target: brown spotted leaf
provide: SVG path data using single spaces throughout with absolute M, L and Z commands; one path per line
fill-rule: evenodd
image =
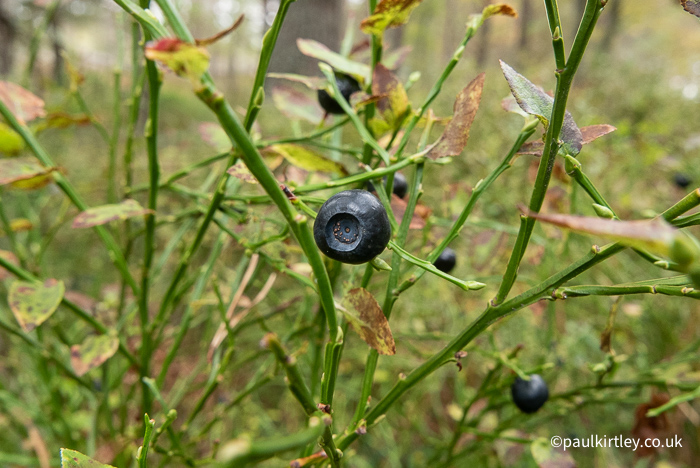
M 197 82 L 207 70 L 209 66 L 210 57 L 207 50 L 194 44 L 189 43 L 176 38 L 163 38 L 156 41 L 152 41 L 146 44 L 145 51 L 146 58 L 161 63 L 180 76 L 188 78 L 193 84 Z
M 685 11 L 695 16 L 700 18 L 700 0 L 681 0 L 681 3 Z
M 363 288 L 356 288 L 349 291 L 343 299 L 344 310 L 341 309 L 347 320 L 350 325 L 371 348 L 375 349 L 379 354 L 388 355 L 394 355 L 396 350 L 394 340 L 388 322 L 376 300 L 369 291 Z
M 526 78 L 518 73 L 510 66 L 501 60 L 501 67 L 512 93 L 521 109 L 529 114 L 536 116 L 543 124 L 547 128 L 552 114 L 554 99 L 532 83 Z M 583 138 L 579 129 L 570 113 L 566 110 L 562 128 L 559 137 L 562 142 L 562 146 L 561 150 L 570 155 L 575 156 L 580 152 L 583 142 Z
M 34 178 L 48 174 L 57 168 L 48 168 L 43 166 L 36 160 L 32 158 L 16 158 L 8 159 L 4 158 L 0 160 L 0 186 Z
M 133 217 L 140 216 L 155 212 L 152 210 L 144 208 L 134 199 L 128 199 L 118 204 L 114 204 L 106 205 L 90 208 L 78 215 L 74 220 L 72 224 L 72 228 L 90 228 L 95 226 L 102 225 L 115 220 L 124 220 Z
M 101 463 L 83 454 L 73 450 L 62 448 L 60 452 L 61 454 L 61 468 L 115 468 L 113 466 Z
M 629 247 L 642 249 L 662 256 L 669 257 L 683 266 L 687 266 L 694 262 L 700 255 L 697 245 L 681 231 L 660 218 L 649 220 L 625 221 L 592 217 L 555 214 L 546 214 L 528 213 L 529 216 L 544 222 L 575 231 L 604 237 L 619 242 Z
M 361 30 L 367 34 L 382 36 L 385 30 L 389 28 L 394 28 L 405 24 L 409 19 L 411 13 L 423 0 L 381 0 L 377 5 L 372 15 L 364 19 L 361 23 Z
M 17 257 L 10 251 L 0 250 L 0 258 L 1 258 L 8 263 L 17 266 L 19 265 L 19 261 Z M 2 267 L 0 265 L 0 282 L 6 279 L 12 277 L 11 273 Z
M 0 99 L 20 123 L 24 124 L 36 118 L 46 116 L 44 105 L 44 101 L 29 91 L 16 84 L 5 81 L 0 81 Z
M 572 456 L 561 448 L 554 448 L 549 439 L 539 438 L 531 443 L 530 448 L 532 455 L 539 468 L 576 468 L 576 464 Z
M 250 184 L 258 184 L 257 180 L 244 164 L 240 161 L 234 165 L 227 169 L 227 173 L 241 180 Z
M 8 303 L 16 319 L 23 330 L 29 332 L 36 328 L 50 317 L 55 312 L 62 300 L 65 290 L 63 282 L 53 279 L 48 279 L 43 284 L 20 281 L 13 282 L 8 293 Z
M 346 74 L 351 75 L 356 78 L 362 83 L 368 81 L 370 74 L 370 67 L 365 64 L 353 61 L 339 54 L 334 52 L 324 45 L 316 41 L 309 39 L 300 39 L 297 39 L 297 46 L 300 52 L 305 55 L 319 60 L 326 63 L 336 70 Z
M 427 156 L 433 159 L 449 156 L 455 156 L 461 154 L 468 141 L 470 128 L 473 122 L 480 103 L 484 82 L 485 74 L 481 73 L 459 93 L 454 104 L 454 113 L 453 117 L 440 138 L 427 154 Z
M 116 353 L 119 345 L 119 339 L 114 335 L 105 335 L 95 335 L 87 337 L 80 345 L 75 345 L 71 346 L 71 364 L 75 372 L 79 376 L 83 376 L 89 371 L 99 366 Z
M 396 75 L 387 68 L 381 64 L 377 64 L 373 74 L 372 87 L 372 95 L 379 98 L 376 102 L 376 106 L 379 115 L 388 125 L 388 129 L 395 130 L 399 128 L 411 109 L 407 94 L 401 82 Z M 382 132 L 375 132 L 376 135 Z
M 302 119 L 317 125 L 324 118 L 324 112 L 317 100 L 312 98 L 308 95 L 293 88 L 288 86 L 277 86 L 272 89 L 272 99 L 275 106 L 284 115 L 290 119 Z

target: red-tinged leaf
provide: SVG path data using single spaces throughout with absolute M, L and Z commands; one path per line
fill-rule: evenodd
M 0 159 L 0 186 L 41 176 L 56 170 L 56 168 L 49 168 L 42 166 L 39 162 L 32 158 L 14 158 L 10 159 Z
M 154 210 L 143 208 L 136 200 L 128 199 L 118 204 L 114 204 L 106 205 L 90 208 L 78 215 L 74 220 L 72 224 L 72 228 L 89 228 L 105 224 L 115 220 L 124 220 L 133 217 L 154 213 Z
M 426 224 L 425 220 L 430 216 L 431 210 L 423 205 L 417 205 L 409 225 L 409 229 L 423 229 Z M 402 220 L 408 203 L 393 193 L 390 204 L 395 217 L 398 220 Z
M 10 127 L 2 122 L 0 122 L 0 152 L 9 155 L 14 155 L 22 151 L 25 147 L 25 143 L 22 137 Z
M 277 144 L 266 147 L 266 152 L 271 153 L 275 153 L 281 156 L 291 164 L 307 171 L 312 172 L 329 172 L 343 175 L 347 173 L 344 167 L 338 163 L 328 159 L 317 152 L 305 147 L 294 144 Z
M 317 99 L 311 97 L 307 94 L 301 92 L 294 88 L 286 86 L 277 86 L 272 89 L 272 99 L 277 109 L 289 119 L 302 119 L 317 125 L 324 118 L 324 112 L 318 103 Z
M 433 159 L 449 156 L 455 156 L 461 154 L 468 141 L 470 128 L 473 122 L 480 104 L 481 96 L 484 84 L 485 73 L 481 73 L 459 93 L 454 104 L 454 113 L 453 117 L 440 138 L 427 154 L 427 156 Z
M 115 354 L 119 345 L 119 340 L 115 335 L 106 335 L 89 336 L 79 345 L 75 345 L 71 346 L 71 365 L 78 376 L 82 376 L 91 370 L 99 366 Z
M 8 301 L 10 308 L 19 324 L 24 331 L 29 332 L 33 330 L 44 322 L 55 312 L 62 300 L 65 290 L 63 282 L 53 279 L 48 279 L 43 284 L 20 281 L 13 282 L 8 293 Z
M 13 265 L 18 266 L 19 262 L 18 258 L 10 251 L 0 250 L 0 258 Z M 0 281 L 13 277 L 11 273 L 2 267 L 0 265 Z
M 681 0 L 681 3 L 685 11 L 699 18 L 700 18 L 700 0 Z
M 388 125 L 389 129 L 394 130 L 398 129 L 410 111 L 410 106 L 407 94 L 400 80 L 387 68 L 381 64 L 377 64 L 374 71 L 372 83 L 372 92 L 374 96 L 382 96 L 375 104 L 380 116 Z
M 198 128 L 200 136 L 203 140 L 214 148 L 219 152 L 224 152 L 232 148 L 231 142 L 228 136 L 221 126 L 212 122 L 205 122 L 200 124 Z
M 29 91 L 16 84 L 5 81 L 0 81 L 0 99 L 20 123 L 24 124 L 36 118 L 46 116 L 44 105 L 44 101 Z
M 372 34 L 378 36 L 382 36 L 385 30 L 389 28 L 394 28 L 405 24 L 409 19 L 411 13 L 423 0 L 381 0 L 377 5 L 372 15 L 364 19 L 361 23 L 361 30 L 367 34 Z
M 394 355 L 396 351 L 393 337 L 388 322 L 376 300 L 371 293 L 363 288 L 356 288 L 349 291 L 342 301 L 344 309 L 341 309 L 347 320 L 350 325 L 370 347 L 376 350 L 379 354 L 388 355 Z
M 101 463 L 77 451 L 64 448 L 61 449 L 61 468 L 115 468 L 115 467 Z
M 521 109 L 527 113 L 536 116 L 544 125 L 546 129 L 548 127 L 552 112 L 554 99 L 517 72 L 503 61 L 500 61 L 501 67 L 512 93 Z M 566 110 L 563 124 L 559 138 L 563 141 L 561 150 L 572 156 L 576 156 L 580 151 L 583 144 L 583 137 L 579 129 L 570 113 Z
M 614 132 L 617 128 L 611 125 L 607 124 L 598 124 L 600 125 L 595 125 L 583 127 L 580 129 L 582 136 L 582 142 L 584 145 L 590 143 L 595 140 L 601 137 L 610 133 Z
M 575 231 L 604 237 L 619 242 L 630 247 L 646 250 L 670 258 L 686 267 L 698 258 L 699 254 L 697 246 L 684 233 L 660 218 L 650 220 L 624 221 L 591 217 L 556 214 L 546 214 L 528 213 L 529 216 L 544 222 Z
M 323 78 L 319 77 L 313 77 L 287 73 L 268 73 L 268 78 L 275 78 L 282 79 L 299 83 L 303 84 L 310 89 L 315 90 L 323 89 L 326 85 L 327 81 Z
M 227 169 L 227 173 L 241 180 L 250 184 L 258 184 L 258 181 L 243 163 L 239 161 L 234 165 Z
M 531 443 L 530 448 L 532 455 L 539 468 L 576 468 L 576 464 L 571 455 L 563 450 L 563 448 L 553 448 L 550 439 L 539 438 Z
M 309 39 L 297 39 L 297 46 L 301 53 L 308 56 L 319 60 L 326 63 L 336 70 L 354 77 L 358 79 L 361 83 L 368 81 L 370 74 L 370 68 L 368 65 L 353 61 L 343 56 L 332 51 L 324 45 L 316 41 Z
M 156 41 L 152 41 L 145 45 L 145 55 L 149 60 L 158 61 L 180 76 L 188 78 L 193 84 L 197 83 L 202 76 L 207 70 L 209 66 L 210 56 L 206 49 L 176 38 L 164 38 Z

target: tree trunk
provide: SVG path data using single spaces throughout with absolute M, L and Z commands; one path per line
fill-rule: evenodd
M 303 0 L 293 3 L 290 7 L 279 35 L 278 41 L 270 63 L 269 71 L 313 75 L 319 75 L 317 60 L 305 56 L 299 52 L 296 44 L 297 38 L 313 39 L 325 45 L 333 51 L 339 51 L 342 36 L 344 28 L 344 0 Z

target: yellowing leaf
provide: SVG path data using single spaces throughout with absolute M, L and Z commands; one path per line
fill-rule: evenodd
M 0 121 L 0 153 L 4 153 L 8 155 L 13 155 L 23 150 L 25 145 L 24 141 L 20 135 L 7 125 Z
M 101 463 L 77 451 L 64 448 L 60 450 L 61 456 L 61 467 L 64 468 L 116 468 L 115 467 Z
M 381 37 L 386 29 L 401 26 L 407 22 L 412 12 L 423 0 L 381 0 L 370 17 L 364 19 L 361 23 L 361 30 L 367 34 L 372 34 Z
M 374 73 L 372 83 L 372 95 L 381 97 L 377 101 L 376 106 L 380 116 L 387 124 L 389 129 L 394 130 L 398 129 L 407 115 L 410 111 L 410 106 L 406 92 L 401 82 L 391 71 L 381 64 L 377 64 Z
M 136 200 L 128 199 L 118 204 L 113 204 L 90 208 L 78 215 L 74 220 L 72 226 L 74 228 L 87 228 L 105 224 L 114 220 L 122 220 L 155 212 L 149 209 L 143 208 Z
M 316 41 L 309 39 L 297 39 L 297 46 L 301 53 L 308 56 L 319 60 L 326 63 L 336 70 L 352 76 L 358 79 L 362 82 L 366 82 L 369 78 L 370 74 L 370 68 L 368 65 L 353 61 L 343 56 L 332 51 L 324 45 Z
M 10 221 L 10 229 L 14 232 L 22 232 L 30 230 L 33 228 L 33 224 L 28 219 L 24 218 L 20 218 Z M 0 230 L 0 235 L 5 235 L 6 233 Z
M 448 124 L 443 134 L 440 138 L 427 154 L 427 156 L 433 159 L 449 156 L 455 156 L 461 154 L 469 138 L 469 131 L 474 119 L 480 103 L 484 82 L 485 74 L 481 73 L 461 91 L 458 95 L 454 105 L 454 115 L 452 119 Z
M 369 346 L 376 350 L 379 354 L 388 355 L 394 355 L 396 351 L 393 337 L 388 322 L 376 300 L 369 291 L 363 288 L 356 288 L 349 291 L 342 301 L 345 310 L 341 309 L 349 324 Z
M 0 81 L 0 99 L 20 123 L 24 124 L 38 117 L 42 117 L 46 115 L 44 107 L 44 101 L 29 91 L 16 84 L 4 81 Z
M 492 16 L 498 15 L 502 15 L 514 17 L 517 17 L 518 15 L 515 9 L 511 6 L 507 4 L 493 4 L 485 7 L 482 12 L 483 19 L 486 19 Z
M 23 180 L 31 179 L 38 176 L 45 175 L 57 169 L 55 168 L 49 168 L 42 166 L 39 162 L 32 158 L 14 158 L 12 159 L 0 159 L 0 186 Z
M 82 344 L 71 346 L 71 364 L 75 372 L 79 376 L 83 376 L 89 371 L 99 366 L 116 353 L 120 342 L 116 336 L 106 335 L 90 336 L 84 340 Z
M 36 328 L 49 318 L 55 312 L 62 300 L 65 290 L 63 282 L 54 279 L 50 279 L 42 284 L 19 281 L 13 282 L 8 293 L 8 303 L 16 319 L 23 330 L 29 332 Z
M 145 55 L 149 60 L 158 61 L 173 71 L 179 76 L 187 77 L 194 84 L 196 84 L 209 67 L 210 56 L 206 49 L 176 38 L 164 38 L 146 44 Z
M 277 144 L 266 147 L 266 152 L 272 152 L 280 155 L 291 164 L 302 169 L 312 172 L 328 172 L 340 174 L 345 174 L 347 173 L 343 166 L 326 158 L 320 154 L 305 147 L 293 144 Z

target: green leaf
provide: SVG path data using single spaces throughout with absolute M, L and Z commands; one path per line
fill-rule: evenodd
M 188 78 L 193 84 L 196 84 L 209 67 L 210 56 L 206 49 L 184 41 L 177 38 L 163 38 L 156 41 L 152 41 L 146 44 L 145 51 L 145 55 L 149 60 L 158 61 L 180 76 Z
M 0 121 L 0 153 L 4 153 L 9 155 L 13 155 L 18 153 L 24 149 L 25 145 L 24 141 L 20 135 L 7 125 Z
M 71 346 L 71 364 L 75 372 L 79 376 L 83 376 L 89 371 L 99 366 L 115 354 L 119 345 L 119 341 L 117 337 L 113 335 L 108 335 L 104 335 L 90 336 L 85 339 L 82 344 Z
M 32 158 L 15 158 L 7 159 L 0 159 L 0 186 L 10 184 L 16 182 L 30 179 L 53 172 L 57 168 L 44 167 L 36 160 Z
M 426 155 L 433 159 L 449 156 L 456 156 L 462 153 L 469 137 L 469 132 L 479 106 L 484 83 L 485 74 L 481 73 L 459 93 L 454 104 L 454 116 L 447 126 L 443 134 Z
M 111 221 L 118 220 L 124 220 L 130 218 L 155 212 L 149 209 L 143 208 L 136 200 L 128 199 L 118 204 L 113 204 L 90 208 L 78 215 L 74 220 L 72 226 L 74 228 L 88 228 L 105 224 Z
M 77 451 L 64 448 L 60 450 L 61 456 L 61 468 L 115 468 L 113 466 L 101 463 Z
M 231 141 L 226 133 L 220 125 L 212 122 L 205 122 L 200 124 L 198 128 L 201 138 L 219 152 L 224 152 L 230 150 L 232 146 Z
M 382 36 L 385 30 L 389 28 L 393 28 L 406 24 L 412 12 L 423 0 L 381 0 L 377 5 L 372 15 L 364 19 L 361 23 L 361 29 L 364 33 L 378 36 Z
M 379 354 L 388 355 L 394 355 L 396 351 L 393 337 L 387 320 L 383 313 L 381 308 L 370 292 L 363 288 L 356 288 L 349 291 L 343 299 L 342 303 L 344 307 L 340 309 L 347 319 L 349 324 L 371 348 L 375 349 Z
M 503 61 L 500 61 L 501 67 L 512 93 L 521 109 L 529 114 L 534 115 L 542 122 L 546 129 L 548 127 L 552 112 L 554 99 L 517 72 Z M 581 150 L 583 143 L 583 136 L 570 113 L 566 110 L 563 125 L 559 139 L 563 142 L 560 150 L 572 156 L 576 156 Z
M 62 300 L 65 292 L 64 282 L 53 279 L 48 279 L 43 284 L 20 281 L 14 281 L 10 287 L 8 297 L 8 301 L 10 308 L 19 324 L 24 331 L 29 332 L 36 328 L 45 321 L 55 312 Z
M 312 172 L 329 172 L 343 175 L 347 173 L 343 166 L 326 158 L 318 153 L 300 145 L 292 144 L 276 144 L 265 148 L 266 152 L 271 152 L 280 155 L 291 164 L 302 169 Z
M 309 95 L 288 86 L 277 86 L 272 89 L 272 99 L 274 104 L 281 113 L 290 119 L 302 119 L 317 125 L 323 119 L 324 113 L 322 109 L 315 98 L 311 98 Z
M 363 82 L 368 81 L 370 76 L 370 68 L 368 65 L 353 61 L 343 56 L 332 51 L 324 45 L 316 41 L 309 39 L 297 39 L 297 46 L 301 53 L 308 56 L 319 60 L 326 63 L 336 70 L 352 76 Z
M 576 464 L 571 455 L 563 451 L 563 449 L 556 449 L 552 447 L 550 439 L 543 438 L 539 438 L 531 443 L 530 447 L 531 453 L 535 461 L 540 468 L 575 468 Z
M 387 123 L 386 130 L 398 130 L 411 109 L 407 94 L 404 87 L 398 78 L 387 68 L 381 64 L 377 64 L 373 75 L 372 86 L 372 95 L 381 97 L 376 102 L 376 107 L 380 117 Z M 374 124 L 372 128 L 383 128 Z M 376 136 L 385 132 L 375 132 Z
M 46 116 L 44 105 L 44 101 L 29 91 L 16 84 L 5 81 L 0 81 L 0 100 L 4 103 L 19 122 L 23 124 L 36 118 Z

